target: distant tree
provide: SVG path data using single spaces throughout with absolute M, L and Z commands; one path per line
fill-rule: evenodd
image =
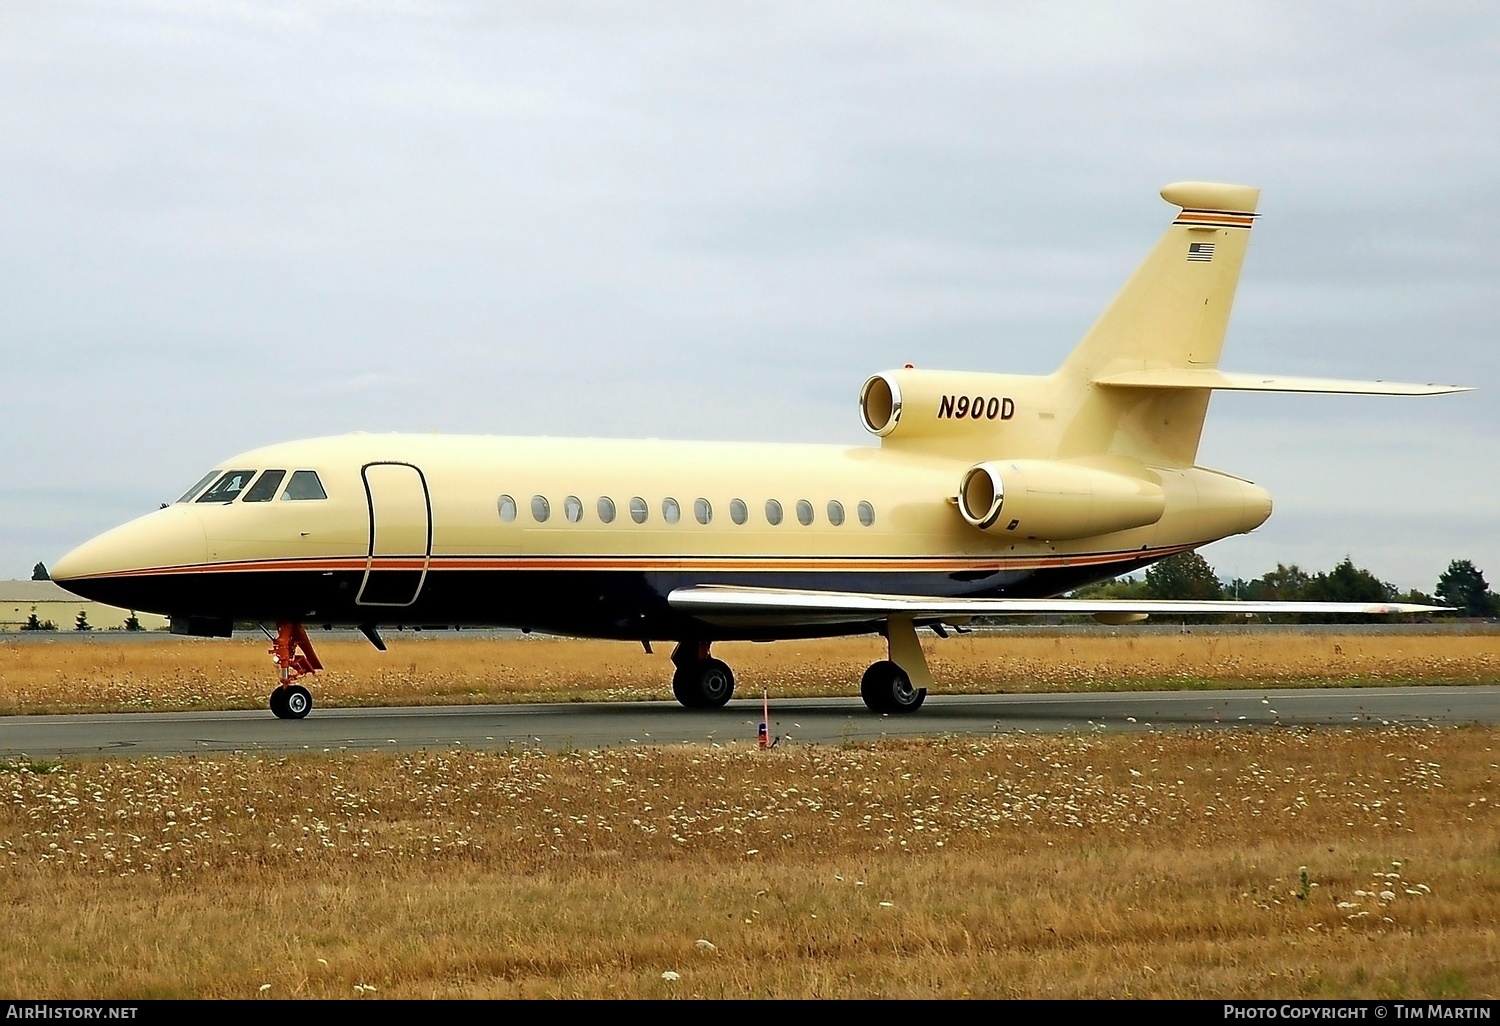
M 1073 592 L 1072 597 L 1082 599 L 1135 599 L 1148 597 L 1144 580 L 1131 577 L 1125 577 L 1086 586 Z
M 1235 580 L 1230 589 L 1234 599 L 1250 601 L 1293 601 L 1301 599 L 1303 591 L 1312 577 L 1295 564 L 1290 565 L 1278 563 L 1275 569 L 1257 578 L 1247 581 Z M 1295 622 L 1297 617 L 1286 614 L 1271 614 L 1264 617 L 1265 622 Z
M 1395 602 L 1423 605 L 1442 605 L 1432 596 L 1415 588 L 1395 595 Z M 1402 619 L 1406 622 L 1431 622 L 1434 614 L 1426 613 L 1404 614 Z
M 135 612 L 133 610 L 123 624 L 124 631 L 139 631 L 143 630 L 142 626 Z
M 43 625 L 36 613 L 32 611 L 23 625 L 21 630 L 39 631 L 44 629 Z
M 1329 572 L 1320 572 L 1310 577 L 1295 598 L 1302 601 L 1323 602 L 1384 602 L 1393 600 L 1396 593 L 1394 586 L 1379 579 L 1371 572 L 1355 566 L 1350 557 L 1346 557 Z M 1367 617 L 1357 614 L 1310 613 L 1297 615 L 1294 619 L 1298 622 L 1344 623 L 1351 622 L 1365 622 Z
M 1278 563 L 1277 567 L 1251 583 L 1244 597 L 1264 600 L 1293 601 L 1301 599 L 1313 577 L 1295 564 L 1287 565 Z
M 93 629 L 87 620 L 87 615 L 85 610 L 79 610 L 75 622 L 74 631 L 89 631 Z
M 43 562 L 39 562 L 35 564 L 32 573 L 31 580 L 36 581 L 50 581 L 50 576 L 48 571 Z
M 1442 604 L 1456 607 L 1460 616 L 1473 617 L 1493 616 L 1500 608 L 1496 595 L 1491 592 L 1482 572 L 1470 560 L 1454 560 L 1440 577 L 1436 587 L 1436 597 Z
M 1302 597 L 1309 601 L 1378 602 L 1388 601 L 1394 598 L 1397 590 L 1391 585 L 1378 579 L 1373 573 L 1355 566 L 1347 555 L 1332 571 L 1316 574 L 1302 591 Z
M 1222 597 L 1223 587 L 1212 567 L 1196 552 L 1185 552 L 1167 558 L 1147 569 L 1144 582 L 1146 597 L 1165 600 L 1176 599 L 1182 600 L 1217 599 Z
M 1395 601 L 1403 603 L 1431 605 L 1440 604 L 1434 596 L 1417 589 L 1411 589 L 1395 595 Z

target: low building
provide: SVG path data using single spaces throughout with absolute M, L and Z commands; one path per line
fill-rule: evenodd
M 170 625 L 166 617 L 150 613 L 140 613 L 84 599 L 69 592 L 51 581 L 0 581 L 0 632 L 23 630 L 33 618 L 45 627 L 49 623 L 58 631 L 75 631 L 81 612 L 90 628 L 98 630 L 124 630 L 127 620 L 134 616 L 143 630 L 163 630 Z

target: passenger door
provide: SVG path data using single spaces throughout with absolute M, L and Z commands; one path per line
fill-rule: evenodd
M 424 584 L 430 560 L 432 531 L 430 496 L 424 474 L 415 466 L 397 461 L 366 464 L 362 469 L 369 510 L 369 545 L 365 575 L 355 603 L 360 606 L 407 607 L 416 601 Z

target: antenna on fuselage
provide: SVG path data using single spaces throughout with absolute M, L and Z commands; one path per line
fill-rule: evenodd
M 380 635 L 376 626 L 371 623 L 363 623 L 358 626 L 359 631 L 364 635 L 377 650 L 382 652 L 387 651 L 387 646 Z

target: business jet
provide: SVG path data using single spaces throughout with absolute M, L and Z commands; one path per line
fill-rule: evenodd
M 282 718 L 306 717 L 313 698 L 300 679 L 321 668 L 305 625 L 354 625 L 383 651 L 382 628 L 491 626 L 597 638 L 675 642 L 673 693 L 687 708 L 721 707 L 734 693 L 733 671 L 710 653 L 714 642 L 879 633 L 889 656 L 867 668 L 860 685 L 864 703 L 878 714 L 913 713 L 934 685 L 915 630 L 944 631 L 979 616 L 1090 614 L 1107 623 L 1137 622 L 1150 614 L 1320 612 L 1384 614 L 1434 609 L 1412 604 L 1086 600 L 1055 597 L 1261 525 L 1272 511 L 1270 495 L 1249 481 L 1195 464 L 1210 396 L 1215 390 L 1420 395 L 1463 391 L 1451 386 L 1295 378 L 1224 372 L 1217 366 L 1260 192 L 1242 185 L 1178 182 L 1160 192 L 1179 211 L 1148 256 L 1055 373 L 1029 376 L 903 368 L 876 373 L 860 389 L 858 411 L 874 447 L 358 433 L 268 446 L 226 459 L 168 506 L 81 544 L 54 565 L 53 580 L 89 600 L 167 615 L 178 634 L 228 637 L 237 623 L 275 624 L 273 713 Z

